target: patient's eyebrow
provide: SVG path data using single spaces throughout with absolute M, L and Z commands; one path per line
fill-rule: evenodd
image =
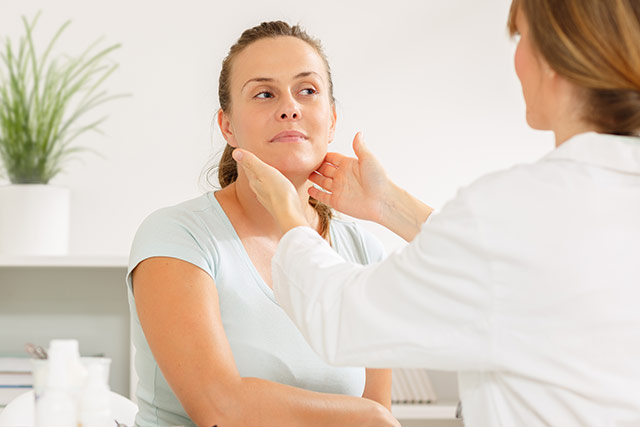
M 244 89 L 248 83 L 249 84 L 251 82 L 271 82 L 275 81 L 275 80 L 271 78 L 261 77 L 256 77 L 258 78 L 254 78 L 247 80 L 243 86 L 242 86 L 241 90 L 245 90 Z
M 293 77 L 295 78 L 293 79 L 297 79 L 309 76 L 314 74 L 318 76 L 320 75 L 316 72 L 312 71 L 305 71 L 307 72 L 302 72 Z
M 244 90 L 245 86 L 251 82 L 274 82 L 275 80 L 276 79 L 265 77 L 258 77 L 247 80 L 246 82 L 245 82 L 240 91 Z M 293 79 L 298 79 L 310 76 L 310 75 L 314 75 L 319 76 L 318 72 L 312 71 L 307 71 L 299 73 L 293 77 L 295 78 Z

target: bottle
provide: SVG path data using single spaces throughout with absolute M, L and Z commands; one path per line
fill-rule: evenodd
M 43 394 L 37 401 L 36 407 L 35 422 L 36 427 L 77 427 L 77 408 L 76 401 L 73 395 L 73 383 L 74 377 L 72 369 L 73 365 L 73 354 L 74 344 L 66 342 L 56 344 L 53 339 L 50 343 L 47 380 Z M 77 353 L 77 341 L 75 341 L 75 350 Z
M 104 370 L 105 365 L 97 363 L 93 363 L 89 365 L 88 374 L 88 380 L 81 397 L 80 401 L 79 424 L 82 427 L 112 427 L 114 423 L 114 419 L 112 415 L 110 391 L 109 387 L 104 380 L 105 375 Z
M 50 351 L 58 351 L 64 354 L 68 365 L 70 380 L 70 390 L 72 397 L 78 401 L 86 383 L 88 374 L 87 369 L 80 361 L 79 346 L 78 341 L 74 339 L 58 339 L 50 341 Z

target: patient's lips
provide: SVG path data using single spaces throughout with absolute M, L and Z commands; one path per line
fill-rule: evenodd
M 302 142 L 308 140 L 308 137 L 304 133 L 297 131 L 293 130 L 284 131 L 279 133 L 272 138 L 270 142 Z

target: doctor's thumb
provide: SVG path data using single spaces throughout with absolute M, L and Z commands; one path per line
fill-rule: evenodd
M 235 161 L 239 163 L 242 162 L 245 157 L 245 151 L 239 148 L 237 148 L 232 152 L 232 156 Z
M 252 153 L 243 149 L 237 148 L 232 152 L 233 159 L 240 165 L 244 168 L 252 171 L 256 172 L 259 167 L 258 162 L 258 158 Z
M 358 132 L 354 138 L 353 145 L 353 149 L 358 159 L 363 160 L 368 156 L 371 156 L 371 153 L 365 143 L 364 140 L 363 132 Z
M 237 148 L 232 152 L 232 156 L 239 166 L 240 166 L 248 173 L 250 177 L 256 175 L 257 171 L 256 172 L 255 156 L 251 153 L 242 149 Z

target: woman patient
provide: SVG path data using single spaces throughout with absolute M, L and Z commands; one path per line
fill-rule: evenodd
M 380 244 L 353 224 L 332 218 L 330 209 L 308 197 L 308 177 L 322 162 L 335 132 L 336 116 L 329 65 L 319 43 L 298 27 L 279 22 L 268 22 L 245 31 L 224 60 L 220 75 L 218 124 L 227 143 L 217 172 L 222 189 L 153 213 L 142 224 L 133 242 L 127 279 L 136 353 L 135 366 L 139 379 L 136 393 L 139 409 L 135 424 L 142 426 L 170 425 L 205 426 L 400 426 L 389 412 L 391 376 L 390 370 L 332 367 L 320 360 L 275 301 L 271 285 L 271 260 L 280 237 L 276 224 L 251 191 L 242 169 L 238 170 L 231 154 L 235 147 L 245 148 L 282 172 L 295 185 L 310 224 L 347 260 L 364 264 L 380 260 L 383 255 Z

